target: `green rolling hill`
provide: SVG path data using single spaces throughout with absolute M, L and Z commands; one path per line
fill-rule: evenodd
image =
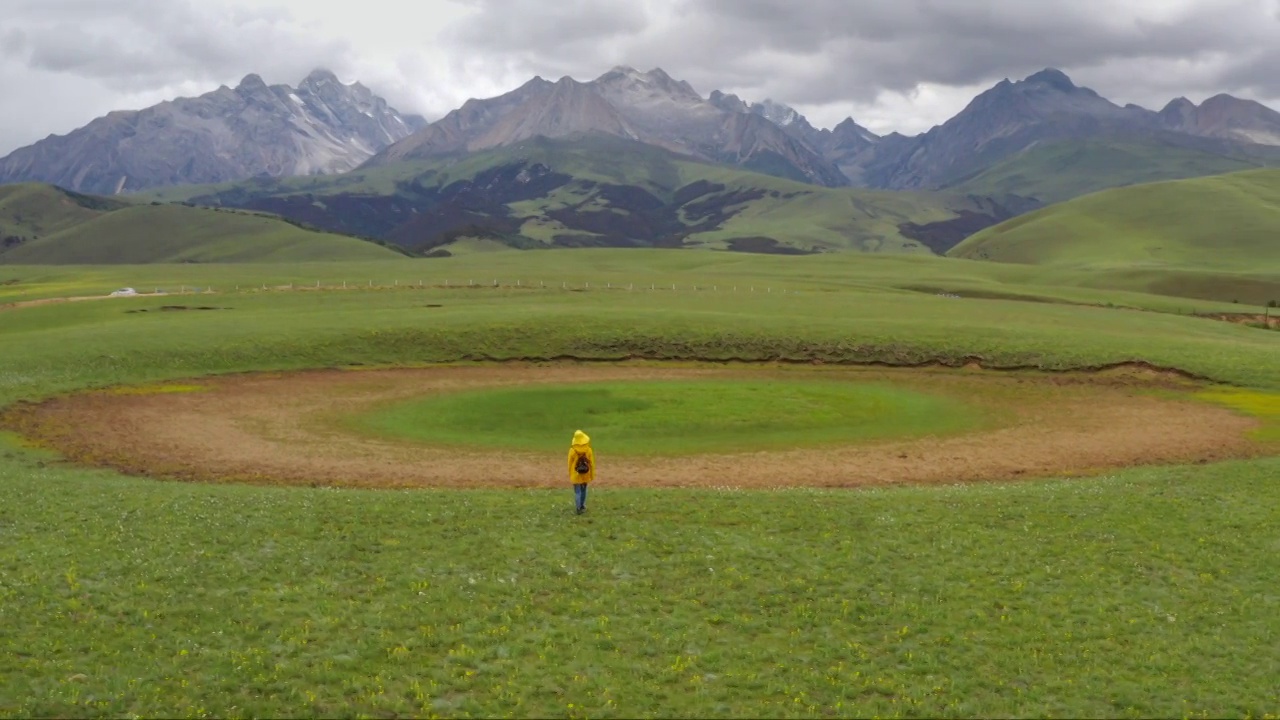
M 1261 302 L 1280 299 L 1280 169 L 1263 169 L 1190 179 L 1144 184 L 1102 191 L 1031 212 L 975 234 L 948 252 L 950 257 L 1106 271 L 1113 278 L 1118 271 L 1131 278 L 1132 288 L 1167 294 Z
M 82 195 L 43 184 L 0 185 L 0 264 L 129 264 L 191 262 L 293 262 L 313 260 L 374 260 L 402 256 L 394 250 L 359 239 L 306 229 L 266 214 L 168 204 L 131 203 L 111 198 Z
M 956 191 L 980 195 L 1019 195 L 1051 204 L 1105 189 L 1159 181 L 1199 177 L 1260 168 L 1278 163 L 1266 155 L 1248 156 L 1231 156 L 1149 139 L 1067 141 L 1036 146 L 1001 162 L 952 187 Z
M 1028 209 L 1025 199 L 1002 200 L 951 192 L 907 192 L 822 187 L 690 159 L 639 143 L 596 135 L 567 139 L 534 139 L 516 145 L 467 155 L 364 169 L 338 176 L 249 181 L 221 186 L 171 189 L 140 195 L 144 198 L 266 211 L 334 232 L 387 240 L 418 254 L 438 256 L 500 245 L 517 248 L 593 247 L 679 247 L 795 254 L 841 251 L 943 253 L 970 233 Z

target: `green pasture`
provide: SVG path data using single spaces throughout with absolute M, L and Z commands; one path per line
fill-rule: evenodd
M 1143 361 L 1219 380 L 1270 388 L 1280 384 L 1280 333 L 1178 314 L 1045 302 L 947 298 L 925 293 L 866 290 L 779 292 L 707 290 L 631 290 L 596 288 L 590 289 L 405 286 L 341 291 L 251 292 L 109 299 L 0 310 L 0 342 L 5 345 L 9 371 L 40 378 L 39 387 L 63 389 L 135 379 L 156 380 L 244 368 L 286 368 L 363 364 L 447 362 L 457 360 L 580 358 L 605 360 L 622 358 L 914 363 L 980 361 L 989 366 L 1058 369 Z M 6 397 L 4 377 L 0 375 L 0 402 Z
M 1095 479 L 845 492 L 625 491 L 594 485 L 587 516 L 574 516 L 569 491 L 363 491 L 182 484 L 73 467 L 11 435 L 0 437 L 0 716 L 556 716 L 996 716 L 1265 717 L 1280 709 L 1280 601 L 1274 591 L 1275 528 L 1280 525 L 1280 463 L 1276 459 L 1130 470 Z M 59 303 L 0 310 L 0 407 L 82 389 L 258 370 L 556 358 L 922 363 L 979 357 L 990 366 L 1062 369 L 1141 360 L 1236 385 L 1212 387 L 1241 412 L 1264 415 L 1280 386 L 1280 333 L 1185 315 L 1231 305 L 1090 287 L 1078 278 L 1007 265 L 900 258 L 872 266 L 826 258 L 753 258 L 718 253 L 573 251 L 363 264 L 0 269 L 0 303 L 160 284 L 215 286 L 217 293 Z M 260 289 L 373 276 L 381 287 L 333 291 Z M 601 399 L 602 417 L 626 418 L 626 387 Z M 566 433 L 558 429 L 548 462 L 562 465 Z M 508 284 L 535 273 L 548 275 L 548 287 Z M 430 279 L 475 280 L 478 287 L 441 286 Z M 746 414 L 754 401 L 738 398 L 725 406 Z M 536 389 L 515 407 L 536 410 Z
M 798 291 L 821 292 L 836 299 L 870 294 L 883 300 L 918 295 L 956 294 L 963 300 L 1002 299 L 1123 307 L 1175 313 L 1210 312 L 1259 312 L 1271 300 L 1280 298 L 1280 273 L 1244 264 L 1237 268 L 1168 267 L 1118 264 L 1073 268 L 1002 263 L 923 256 L 844 254 L 809 256 L 776 256 L 703 250 L 589 249 L 546 251 L 485 251 L 477 244 L 463 257 L 340 262 L 168 264 L 80 266 L 0 265 L 0 304 L 34 299 L 107 294 L 121 287 L 174 293 L 195 288 L 223 293 L 316 288 L 390 288 L 409 286 L 511 286 L 589 290 L 644 289 L 727 293 Z
M 949 253 L 956 257 L 1034 264 L 1190 268 L 1243 270 L 1247 268 L 1280 276 L 1280 254 L 1276 252 L 1280 221 L 1280 170 L 1268 169 L 1148 184 L 1102 191 L 1023 215 L 969 237 Z
M 982 424 L 988 413 L 955 399 L 887 384 L 835 380 L 764 379 L 691 381 L 597 382 L 572 385 L 538 385 L 449 393 L 385 406 L 347 420 L 348 426 L 376 436 L 407 439 L 435 445 L 541 451 L 563 444 L 566 428 L 589 428 L 589 435 L 617 455 L 671 455 L 819 446 L 880 439 L 953 434 Z

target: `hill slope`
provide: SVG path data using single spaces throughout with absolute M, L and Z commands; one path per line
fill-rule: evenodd
M 292 262 L 311 260 L 373 260 L 400 257 L 395 251 L 359 239 L 306 230 L 281 219 L 260 214 L 161 204 L 126 204 L 112 199 L 81 195 L 45 185 L 27 184 L 0 187 L 0 244 L 0 264 L 131 264 L 169 262 Z
M 1170 266 L 1280 272 L 1280 170 L 1265 169 L 1207 177 L 1139 185 L 1102 191 L 1038 210 L 979 232 L 950 251 L 949 256 L 1015 263 L 1146 267 Z
M 0 253 L 36 239 L 56 233 L 93 219 L 106 212 L 126 207 L 129 203 L 119 200 L 83 195 L 40 183 L 0 185 Z
M 541 137 L 455 159 L 441 158 L 366 168 L 338 177 L 253 181 L 192 191 L 191 202 L 267 211 L 334 232 L 385 239 L 416 252 L 439 254 L 458 239 L 485 238 L 518 248 L 575 247 L 696 247 L 794 254 L 846 250 L 942 253 L 973 231 L 1006 219 L 1027 208 L 976 197 L 945 193 L 903 193 L 845 188 L 826 188 L 744 170 L 700 162 L 638 142 L 595 134 L 552 140 Z
M 1125 138 L 1054 142 L 1035 146 L 1001 162 L 960 183 L 950 186 L 951 190 L 983 195 L 1021 195 L 1049 204 L 1105 189 L 1145 183 L 1221 174 L 1280 164 L 1280 158 L 1234 156 L 1225 148 L 1218 153 L 1153 138 Z

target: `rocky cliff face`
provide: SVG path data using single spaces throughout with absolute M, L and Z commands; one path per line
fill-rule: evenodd
M 1254 101 L 1241 99 L 1219 93 L 1197 106 L 1185 98 L 1178 98 L 1168 104 L 1158 115 L 1161 124 L 1169 129 L 1205 137 L 1211 137 L 1263 145 L 1280 146 L 1280 113 Z
M 401 114 L 360 83 L 344 85 L 329 71 L 316 70 L 295 88 L 285 85 L 268 86 L 258 75 L 247 75 L 236 88 L 223 87 L 195 98 L 181 98 L 138 111 L 116 111 L 64 136 L 53 136 L 16 151 L 0 161 L 0 182 L 40 181 L 83 192 L 111 194 L 184 183 L 216 183 L 262 176 L 272 177 L 343 172 L 354 168 L 385 147 L 425 126 L 422 117 Z
M 848 180 L 820 152 L 757 113 L 703 99 L 687 82 L 675 80 L 660 69 L 642 73 L 628 67 L 617 67 L 586 84 L 566 77 L 554 83 L 537 78 L 509 93 L 491 99 L 473 99 L 435 123 L 385 149 L 369 161 L 369 166 L 510 145 L 537 136 L 561 138 L 582 134 L 602 134 L 626 138 L 706 160 L 728 163 L 828 186 L 846 185 Z

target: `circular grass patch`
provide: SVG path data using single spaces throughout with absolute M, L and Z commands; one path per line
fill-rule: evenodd
M 361 433 L 438 445 L 542 451 L 567 445 L 575 429 L 587 431 L 598 451 L 625 455 L 668 455 L 792 448 L 958 433 L 984 423 L 984 411 L 949 397 L 925 393 L 888 384 L 809 380 L 679 380 L 675 381 L 601 382 L 572 385 L 530 385 L 441 394 L 383 406 L 346 420 L 346 426 Z

